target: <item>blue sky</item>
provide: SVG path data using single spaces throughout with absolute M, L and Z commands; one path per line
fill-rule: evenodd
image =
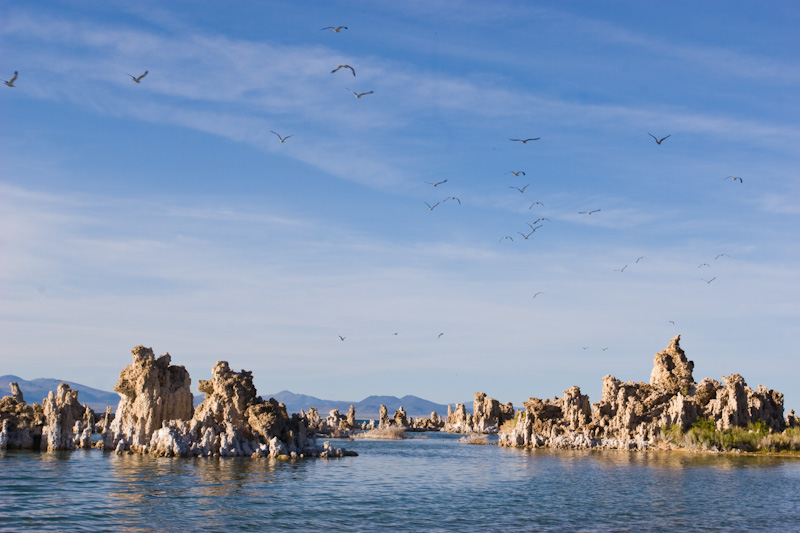
M 0 2 L 0 79 L 20 72 L 13 88 L 0 85 L 0 364 L 0 373 L 71 380 L 109 391 L 138 343 L 187 366 L 196 387 L 218 359 L 253 372 L 260 394 L 283 390 L 354 402 L 370 394 L 415 395 L 443 403 L 470 400 L 476 391 L 519 404 L 529 397 L 551 397 L 576 384 L 598 402 L 603 375 L 648 382 L 654 355 L 679 333 L 697 379 L 740 373 L 754 389 L 759 383 L 785 393 L 787 409 L 800 407 L 800 285 L 798 278 L 800 95 L 800 6 L 793 2 L 567 2 Z M 541 137 L 524 144 L 509 139 Z

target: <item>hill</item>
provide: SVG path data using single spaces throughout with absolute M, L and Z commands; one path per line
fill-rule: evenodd
M 78 400 L 80 403 L 89 405 L 96 413 L 105 412 L 107 406 L 111 406 L 114 412 L 121 397 L 115 392 L 103 391 L 73 382 L 49 378 L 39 378 L 29 381 L 13 375 L 2 375 L 0 379 L 0 397 L 10 395 L 10 382 L 17 382 L 23 394 L 25 402 L 29 404 L 37 403 L 41 404 L 51 391 L 55 392 L 61 382 L 65 382 L 74 390 L 79 390 Z

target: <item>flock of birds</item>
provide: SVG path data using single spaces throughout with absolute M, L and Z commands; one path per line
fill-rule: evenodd
M 549 218 L 541 217 L 531 223 L 527 223 L 530 232 L 516 232 L 524 240 L 529 240 L 543 225 L 537 223 L 551 220 Z M 433 211 L 438 206 L 447 201 L 455 201 L 461 206 L 461 200 L 455 196 L 449 196 L 435 203 L 424 202 L 429 211 Z M 356 70 L 350 64 L 340 64 L 331 70 L 331 74 L 347 69 L 356 78 Z M 509 141 L 525 144 L 530 142 L 539 141 L 541 137 L 527 138 L 509 138 Z M 126 73 L 134 83 L 140 84 L 150 71 L 146 70 L 141 75 L 137 76 Z M 14 88 L 19 75 L 17 70 L 9 80 L 4 80 L 4 84 L 9 87 Z M 358 92 L 347 87 L 348 91 L 352 92 L 357 99 L 373 94 L 375 91 Z M 425 181 L 424 183 L 436 188 L 449 182 L 447 178 L 439 181 Z M 331 30 L 336 33 L 346 30 L 348 26 L 328 26 L 321 30 Z M 660 138 L 648 132 L 659 147 L 664 141 L 671 137 L 671 134 Z M 269 131 L 277 137 L 280 143 L 284 143 L 294 135 L 283 136 L 275 131 Z M 589 216 L 601 212 L 601 208 L 577 212 L 579 214 Z M 508 187 L 517 191 L 521 194 L 525 193 L 530 183 L 520 187 L 512 185 Z M 512 170 L 505 173 L 511 174 L 515 177 L 526 176 L 526 172 L 522 170 Z M 743 183 L 742 178 L 737 176 L 726 176 L 725 180 Z M 509 235 L 503 235 L 498 242 L 502 242 L 507 240 L 514 241 L 513 237 Z M 536 206 L 545 206 L 541 201 L 534 201 L 528 209 L 532 209 Z M 718 278 L 712 277 L 709 279 L 701 278 L 706 284 L 710 284 Z M 613 270 L 622 273 L 630 266 L 626 264 L 622 268 Z M 545 294 L 542 290 L 533 294 L 533 299 Z M 707 263 L 701 263 L 697 269 L 712 267 Z M 640 255 L 633 264 L 637 264 L 646 257 Z M 723 253 L 716 256 L 715 260 L 729 256 Z M 344 341 L 346 337 L 339 334 L 340 341 Z M 437 335 L 438 340 L 445 334 L 442 332 Z M 674 325 L 675 321 L 669 320 L 668 322 Z M 398 331 L 392 334 L 398 336 Z M 581 347 L 585 350 L 590 347 Z M 604 346 L 603 351 L 609 348 Z

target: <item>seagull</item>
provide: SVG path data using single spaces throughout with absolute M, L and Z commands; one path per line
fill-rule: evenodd
M 609 347 L 605 347 L 600 349 L 603 351 L 606 351 L 608 348 Z
M 518 190 L 520 193 L 524 193 L 525 189 L 531 184 L 528 184 L 521 188 L 520 188 L 512 186 L 508 187 L 510 188 Z
M 585 350 L 589 348 L 590 347 L 582 347 L 583 350 Z
M 443 201 L 452 200 L 456 200 L 461 206 L 461 202 L 460 199 L 454 196 L 452 196 L 444 199 Z
M 550 219 L 549 218 L 545 218 L 541 217 L 536 220 L 535 220 L 533 224 L 535 224 L 541 221 L 548 221 L 549 223 Z
M 700 267 L 704 266 L 710 267 L 710 265 L 706 263 L 703 263 L 699 265 L 698 268 L 702 268 Z
M 343 341 L 345 340 L 345 337 L 340 335 L 339 336 L 340 340 Z
M 437 186 L 447 182 L 448 181 L 446 178 L 445 180 L 434 183 L 435 182 L 426 182 L 424 183 L 429 184 L 433 186 L 433 187 L 437 187 Z
M 730 257 L 728 254 L 722 253 L 718 255 L 715 258 L 715 260 L 723 256 Z
M 621 269 L 615 269 L 615 271 L 624 272 L 624 271 L 627 267 L 628 266 L 627 264 Z
M 639 256 L 641 257 L 637 258 L 636 262 L 637 264 L 640 260 L 645 258 L 645 256 Z
M 667 136 L 660 139 L 656 138 L 656 137 L 649 133 L 648 133 L 656 142 L 659 145 L 665 140 L 671 136 L 672 135 L 667 135 Z
M 442 333 L 440 333 L 437 337 L 437 339 L 444 335 L 443 331 Z
M 18 73 L 19 72 L 15 71 L 11 79 L 3 82 L 9 87 L 14 87 L 14 83 L 18 77 Z
M 597 210 L 588 211 L 584 212 L 578 212 L 578 214 L 586 214 L 590 215 L 593 213 L 601 211 L 601 209 L 597 209 Z
M 707 280 L 700 278 L 704 281 L 708 284 L 709 284 L 716 279 L 715 277 L 709 280 Z
M 348 88 L 355 96 L 355 97 L 360 99 L 361 97 L 367 95 L 375 93 L 373 92 L 375 91 L 370 91 L 362 93 L 358 93 Z
M 147 75 L 149 71 L 145 71 L 143 74 L 138 77 L 136 77 L 127 73 L 126 74 L 130 76 L 135 83 L 140 83 L 143 78 Z
M 542 205 L 544 208 L 544 205 L 540 202 L 537 201 L 537 202 L 532 203 L 530 207 L 528 208 L 530 209 L 534 207 L 532 206 L 538 205 Z
M 392 334 L 396 336 L 398 335 L 398 332 L 396 332 L 394 333 Z
M 675 325 L 675 322 L 671 320 L 668 320 L 668 322 L 674 325 Z
M 528 234 L 527 235 L 520 232 L 516 232 L 519 234 L 526 240 L 536 231 L 532 231 Z
M 335 31 L 334 32 L 338 33 L 343 29 L 348 29 L 348 27 L 344 26 L 335 27 L 331 26 L 327 27 L 321 29 L 323 30 L 331 29 Z
M 332 70 L 331 73 L 334 73 L 340 69 L 344 68 L 349 69 L 350 69 L 354 77 L 356 75 L 355 72 L 355 71 L 351 66 L 347 65 L 339 65 L 339 66 Z
M 281 137 L 277 132 L 271 131 L 274 134 L 279 138 L 281 143 L 282 143 L 293 135 L 289 135 L 284 137 Z
M 513 243 L 513 238 L 509 236 L 505 236 L 501 238 L 498 242 L 500 242 L 506 239 L 510 239 Z
M 534 300 L 538 295 L 542 294 L 546 294 L 542 292 L 538 292 L 533 295 Z
M 519 176 L 521 173 L 521 175 L 525 175 L 527 174 L 523 171 L 510 171 L 506 173 L 510 173 L 514 175 L 515 176 Z
M 438 202 L 432 206 L 426 202 L 424 202 L 426 206 L 427 205 L 429 209 L 429 210 L 433 211 L 434 208 L 439 205 L 439 202 Z
M 508 140 L 521 142 L 524 144 L 528 142 L 529 141 L 535 141 L 541 139 L 539 138 L 530 138 L 526 139 L 510 139 Z
M 743 183 L 743 181 L 741 177 L 729 176 L 723 179 L 726 179 L 724 180 L 730 179 L 734 181 L 738 180 L 741 183 Z

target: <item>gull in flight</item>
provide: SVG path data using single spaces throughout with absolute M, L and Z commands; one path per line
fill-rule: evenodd
M 143 74 L 138 77 L 136 77 L 127 73 L 126 74 L 130 76 L 135 83 L 140 83 L 143 78 L 147 75 L 149 71 L 145 71 Z
M 729 176 L 723 179 L 726 179 L 724 180 L 730 179 L 734 181 L 738 180 L 741 183 L 743 183 L 743 181 L 741 177 Z
M 348 27 L 344 26 L 335 27 L 331 26 L 327 27 L 321 29 L 323 30 L 331 29 L 335 31 L 334 32 L 338 33 L 343 29 L 348 29 Z
M 349 91 L 354 92 L 352 93 L 356 96 L 355 97 L 360 99 L 361 97 L 367 95 L 375 93 L 373 92 L 375 91 L 370 91 L 362 93 L 358 93 L 348 88 Z
M 437 186 L 447 182 L 448 181 L 446 178 L 445 180 L 437 182 L 426 182 L 424 183 L 429 184 L 433 186 L 433 187 L 437 187 Z
M 537 201 L 537 202 L 532 203 L 529 209 L 533 208 L 536 205 L 540 205 L 544 207 L 544 205 L 540 202 Z
M 452 200 L 456 200 L 461 206 L 461 202 L 460 199 L 454 196 L 452 196 L 444 199 L 443 201 Z
M 505 237 L 501 237 L 498 242 L 500 242 L 506 239 L 508 239 L 512 241 L 513 243 L 513 238 L 509 236 L 503 236 Z
M 510 139 L 508 140 L 514 141 L 521 142 L 524 144 L 528 142 L 529 141 L 535 141 L 541 139 L 539 138 L 528 138 L 526 139 Z
M 535 293 L 533 296 L 534 300 L 538 295 L 542 294 L 546 294 L 545 293 L 540 291 L 540 292 Z
M 615 269 L 614 271 L 624 272 L 624 271 L 627 267 L 628 265 L 627 264 L 621 269 Z
M 535 224 L 541 221 L 548 221 L 549 223 L 550 219 L 549 218 L 545 218 L 541 217 L 536 220 L 535 220 L 533 224 Z
M 439 202 L 438 202 L 432 206 L 426 202 L 424 202 L 427 207 L 428 205 L 429 210 L 432 211 L 433 211 L 434 208 L 439 205 Z
M 523 171 L 510 171 L 506 173 L 510 173 L 514 175 L 515 176 L 519 176 L 521 173 L 521 175 L 525 175 L 527 174 Z
M 531 184 L 528 184 L 521 188 L 520 188 L 513 186 L 508 187 L 514 189 L 515 189 L 519 191 L 520 193 L 524 193 L 525 189 Z
M 665 140 L 671 136 L 672 135 L 667 135 L 667 136 L 660 139 L 649 133 L 648 133 L 656 142 L 659 145 Z
M 535 234 L 535 229 L 534 229 L 528 234 L 527 235 L 520 232 L 516 232 L 519 234 L 526 240 L 528 240 L 531 235 L 533 235 L 534 232 Z
M 605 347 L 600 349 L 603 351 L 606 351 L 608 348 L 609 347 Z
M 720 254 L 715 257 L 715 260 L 723 256 L 727 257 L 731 257 L 727 254 L 723 253 Z
M 294 135 L 290 135 L 283 137 L 281 137 L 277 132 L 271 131 L 274 134 L 279 138 L 281 143 L 283 143 L 289 138 Z
M 444 333 L 443 332 L 441 333 L 437 336 L 437 339 L 441 337 L 441 335 L 442 337 Z
M 709 280 L 707 280 L 700 278 L 704 281 L 708 284 L 709 284 L 716 279 L 715 277 Z
M 14 83 L 18 77 L 18 73 L 19 72 L 15 71 L 11 79 L 3 82 L 9 87 L 14 87 Z
M 339 65 L 339 66 L 332 70 L 331 73 L 334 73 L 343 68 L 350 69 L 354 77 L 356 74 L 355 75 L 355 71 L 351 66 L 347 65 Z
M 578 214 L 586 214 L 590 215 L 593 213 L 601 211 L 601 209 L 596 209 L 598 210 L 594 210 L 582 212 L 578 212 Z
M 640 260 L 645 258 L 645 256 L 639 256 L 641 257 L 637 258 L 636 262 L 637 264 Z
M 710 265 L 706 263 L 703 263 L 698 266 L 698 268 L 704 267 L 702 266 L 710 267 Z
M 345 337 L 340 335 L 339 336 L 340 340 L 343 341 L 345 340 Z
M 671 320 L 668 320 L 668 322 L 674 325 L 675 325 L 675 322 Z

